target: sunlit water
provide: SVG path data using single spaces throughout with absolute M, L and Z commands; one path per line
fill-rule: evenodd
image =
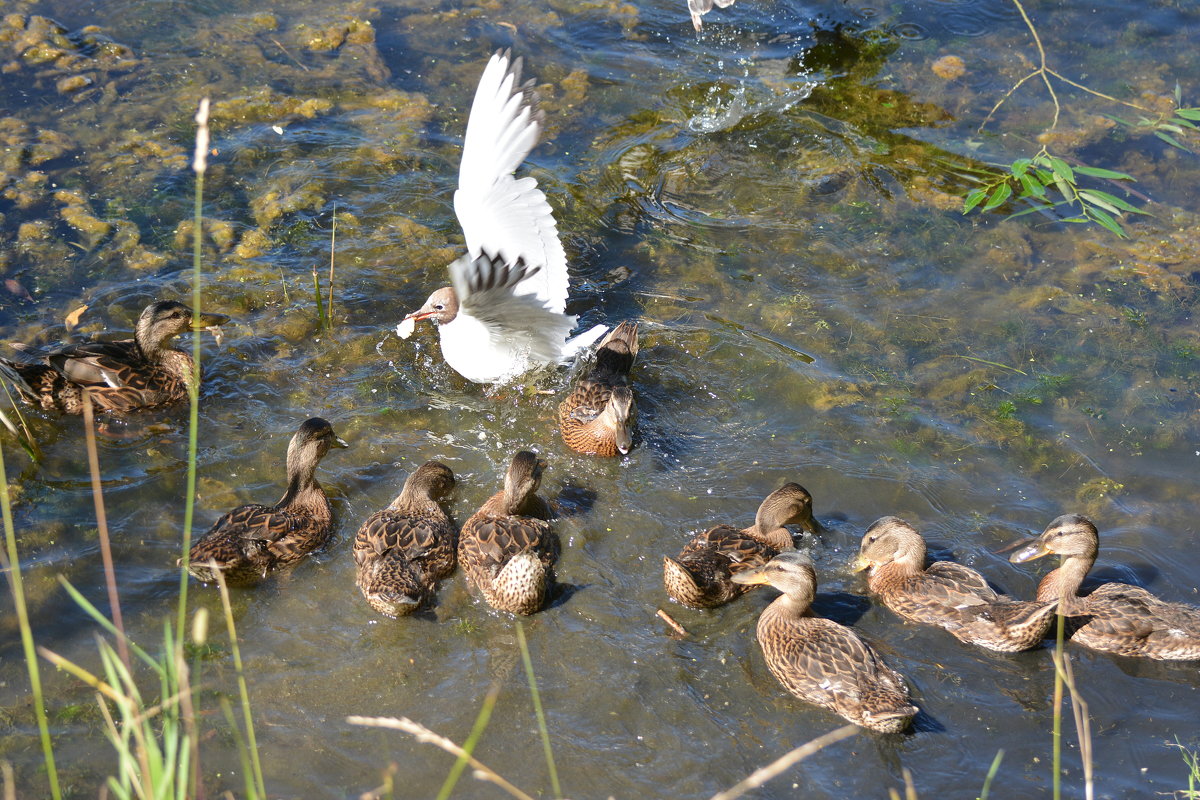
M 80 66 L 41 65 L 6 38 L 0 84 L 5 141 L 0 326 L 9 340 L 62 341 L 65 314 L 85 302 L 84 332 L 123 333 L 146 301 L 189 294 L 192 112 L 201 95 L 214 99 L 214 150 L 206 190 L 205 307 L 235 316 L 222 348 L 206 339 L 196 534 L 238 502 L 273 502 L 282 492 L 285 443 L 300 419 L 320 413 L 353 445 L 325 460 L 319 476 L 335 499 L 339 535 L 325 551 L 233 601 L 270 796 L 359 797 L 395 763 L 402 797 L 434 796 L 452 759 L 402 734 L 348 726 L 347 714 L 407 716 L 462 742 L 490 685 L 502 688 L 477 757 L 535 795 L 551 791 L 510 617 L 491 612 L 453 576 L 432 613 L 400 622 L 377 617 L 357 594 L 348 543 L 361 520 L 390 501 L 413 466 L 436 456 L 460 477 L 450 505 L 460 523 L 496 488 L 513 451 L 535 446 L 550 462 L 543 491 L 559 502 L 563 595 L 525 624 L 564 792 L 569 797 L 706 797 L 841 721 L 788 697 L 765 668 L 752 631 L 771 589 L 708 613 L 671 605 L 661 587 L 661 559 L 711 523 L 749 524 L 760 499 L 787 479 L 805 484 L 829 533 L 801 541 L 818 563 L 819 612 L 854 626 L 912 681 L 922 713 L 908 735 L 861 735 L 823 751 L 759 790 L 758 797 L 884 797 L 908 769 L 922 797 L 974 797 L 999 749 L 995 797 L 1049 796 L 1053 680 L 1049 650 L 1002 656 L 961 644 L 942 631 L 903 624 L 873 602 L 849 567 L 864 527 L 883 514 L 900 514 L 925 532 L 934 556 L 970 563 L 1007 591 L 1029 597 L 1045 565 L 1016 568 L 994 550 L 1065 512 L 1088 513 L 1102 530 L 1100 573 L 1195 603 L 1200 450 L 1196 157 L 1151 136 L 1108 129 L 1103 112 L 1135 120 L 1140 112 L 1066 92 L 1058 153 L 1136 175 L 1155 215 L 1127 223 L 1133 241 L 1036 215 L 960 215 L 966 159 L 1005 163 L 1032 152 L 1054 109 L 1034 79 L 978 134 L 983 117 L 1038 58 L 1015 7 L 1004 1 L 881 4 L 748 1 L 708 14 L 703 35 L 693 34 L 684 2 L 443 5 L 200 2 L 9 2 L 6 13 L 51 17 L 71 32 L 98 24 L 102 37 L 75 36 Z M 439 284 L 461 240 L 450 204 L 466 113 L 478 74 L 493 49 L 512 46 L 542 86 L 549 131 L 528 164 L 560 216 L 581 323 L 641 319 L 643 348 L 633 374 L 640 413 L 638 446 L 626 459 L 599 462 L 566 451 L 552 422 L 567 374 L 490 392 L 462 381 L 441 362 L 432 330 L 400 342 L 390 329 Z M 60 574 L 107 607 L 80 421 L 34 419 L 47 456 L 32 466 L 6 433 L 4 449 L 36 642 L 98 670 L 93 625 L 59 587 Z M 126 625 L 150 647 L 175 613 L 186 466 L 183 411 L 102 436 L 100 458 Z M 1149 797 L 1187 786 L 1175 742 L 1200 743 L 1197 665 L 1147 663 L 1070 649 L 1091 717 L 1098 797 Z M 1196 105 L 1198 9 L 1186 3 L 1031 8 L 1055 68 L 1107 94 L 1146 103 L 1182 84 L 1184 105 Z M 54 740 L 70 797 L 94 797 L 113 764 L 91 689 L 42 665 Z M 21 798 L 47 795 L 15 615 L 6 593 L 0 623 L 0 756 L 15 764 Z M 203 771 L 210 796 L 242 787 L 236 749 L 216 700 L 236 693 L 228 645 L 218 636 L 202 675 Z M 312 269 L 326 287 L 333 217 L 337 213 L 334 332 L 318 328 Z M 1069 796 L 1083 796 L 1077 740 L 1068 720 L 1064 764 Z M 963 58 L 965 74 L 947 79 L 930 69 L 945 54 Z M 191 603 L 219 611 L 215 590 L 193 585 Z M 662 607 L 691 632 L 680 640 L 654 614 Z M 459 796 L 497 796 L 467 775 Z M 67 221 L 80 205 L 107 230 Z M 102 45 L 108 40 L 130 48 L 126 64 Z M 93 81 L 80 89 L 59 84 L 77 73 Z

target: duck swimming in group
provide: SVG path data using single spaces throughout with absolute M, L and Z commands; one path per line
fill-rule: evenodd
M 811 609 L 816 590 L 816 577 L 810 557 L 796 550 L 790 550 L 779 554 L 763 565 L 734 574 L 731 579 L 740 586 L 769 584 L 784 593 L 764 609 L 758 620 L 756 634 L 766 662 L 772 673 L 791 694 L 805 701 L 833 711 L 851 722 L 876 731 L 894 733 L 904 730 L 918 710 L 910 701 L 908 688 L 903 677 L 887 665 L 877 653 L 851 629 L 831 620 L 815 616 Z
M 249 585 L 265 577 L 270 571 L 297 561 L 326 543 L 332 531 L 332 509 L 324 491 L 315 478 L 315 468 L 332 447 L 348 447 L 325 419 L 314 417 L 302 423 L 290 441 L 287 453 L 288 487 L 282 499 L 272 506 L 252 504 L 239 507 L 222 516 L 207 533 L 193 544 L 189 552 L 188 569 L 193 576 L 205 583 L 215 580 L 214 569 L 222 572 L 227 583 L 234 585 Z
M 1079 589 L 1098 555 L 1098 529 L 1087 517 L 1076 514 L 1058 516 L 1036 539 L 1009 557 L 1011 562 L 1022 563 L 1052 554 L 1063 556 L 1061 565 L 1044 576 L 1038 586 L 1037 599 L 1046 602 L 1060 601 L 1064 615 L 1070 616 L 1071 641 L 1097 651 L 1162 660 L 1200 660 L 1200 607 L 1163 601 L 1143 588 L 1115 582 L 1104 583 L 1080 597 Z
M 962 641 L 1002 652 L 1027 650 L 1040 645 L 1054 618 L 1059 600 L 1020 601 L 994 591 L 977 570 L 954 562 L 938 561 L 925 567 L 926 543 L 918 531 L 899 517 L 887 516 L 875 521 L 863 535 L 858 560 L 858 570 L 868 570 L 868 587 L 892 610 L 910 621 L 942 627 Z
M 407 477 L 400 493 L 387 508 L 372 514 L 361 526 L 355 538 L 353 550 L 357 576 L 356 582 L 367 602 L 379 613 L 392 617 L 408 615 L 432 601 L 439 581 L 452 573 L 456 565 L 457 530 L 449 516 L 439 503 L 455 486 L 455 478 L 449 467 L 437 461 L 427 461 Z
M 664 557 L 664 586 L 669 596 L 684 606 L 697 609 L 718 607 L 749 591 L 750 585 L 735 582 L 730 579 L 738 572 L 761 566 L 784 550 L 794 547 L 793 535 L 783 526 L 796 523 L 814 535 L 822 529 L 813 516 L 811 494 L 799 484 L 787 483 L 764 499 L 759 508 L 753 525 L 741 530 L 725 525 L 718 525 L 695 537 L 683 548 L 677 558 Z
M 628 453 L 632 446 L 632 428 L 634 408 L 634 398 L 628 383 L 628 375 L 638 351 L 638 326 L 636 322 L 625 321 L 608 333 L 598 346 L 594 365 L 559 406 L 558 413 L 560 431 L 564 442 L 573 450 L 585 454 L 609 457 Z
M 537 493 L 546 463 L 530 450 L 516 453 L 508 469 L 503 490 L 495 494 L 463 525 L 459 539 L 458 558 L 471 584 L 478 588 L 490 606 L 496 609 L 522 615 L 533 614 L 542 608 L 554 582 L 554 567 L 560 555 L 561 543 L 548 522 L 551 515 L 549 507 Z
M 46 410 L 80 415 L 83 411 L 83 390 L 87 390 L 96 409 L 120 414 L 185 401 L 193 380 L 193 363 L 191 355 L 170 346 L 173 337 L 193 329 L 195 314 L 191 308 L 177 301 L 157 301 L 146 306 L 138 318 L 133 339 L 73 344 L 42 351 L 22 345 L 13 345 L 23 355 L 18 359 L 0 358 L 0 372 L 12 382 L 24 402 Z M 205 312 L 198 315 L 200 327 L 218 326 L 229 321 L 226 315 Z
M 434 291 L 420 309 L 406 316 L 397 327 L 397 335 L 408 339 L 417 321 L 429 319 L 437 326 L 443 356 L 449 366 L 469 381 L 479 383 L 504 382 L 538 366 L 566 362 L 600 338 L 607 329 L 602 324 L 568 340 L 577 318 L 565 314 L 569 285 L 567 262 L 551 207 L 533 177 L 515 179 L 514 173 L 537 142 L 545 120 L 531 82 L 522 85 L 520 78 L 522 62 L 505 51 L 494 53 L 481 77 L 469 116 L 453 207 L 466 239 L 467 253 L 449 265 L 451 285 Z

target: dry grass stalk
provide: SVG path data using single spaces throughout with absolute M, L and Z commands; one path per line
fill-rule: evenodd
M 733 800 L 764 784 L 796 764 L 827 746 L 847 738 L 859 732 L 858 726 L 850 724 L 842 727 L 814 739 L 807 743 L 796 748 L 769 764 L 757 770 L 734 786 L 713 796 L 710 800 Z
M 112 556 L 101 482 L 95 433 L 93 405 L 90 396 L 90 392 L 85 389 L 82 393 L 83 403 L 83 417 L 93 499 L 98 527 L 103 567 L 113 623 L 120 635 L 117 638 L 118 653 L 127 670 L 131 669 L 131 664 L 123 624 Z
M 434 745 L 459 758 L 465 759 L 474 769 L 474 775 L 477 779 L 493 783 L 520 800 L 534 800 L 530 796 L 519 789 L 468 753 L 461 747 L 452 741 L 407 718 L 350 716 L 346 720 L 351 724 L 399 730 L 413 736 L 418 742 Z

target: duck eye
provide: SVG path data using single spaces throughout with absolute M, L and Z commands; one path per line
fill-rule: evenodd
M 434 308 L 438 311 L 442 311 L 445 308 L 444 304 L 435 304 Z

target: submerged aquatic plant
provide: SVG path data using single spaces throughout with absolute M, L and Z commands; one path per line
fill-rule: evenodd
M 964 174 L 966 179 L 983 184 L 964 196 L 963 214 L 977 208 L 985 212 L 999 208 L 1014 199 L 1025 201 L 1029 207 L 1012 215 L 1018 216 L 1036 211 L 1056 210 L 1065 222 L 1097 224 L 1122 238 L 1128 235 L 1117 220 L 1125 214 L 1148 214 L 1125 200 L 1093 187 L 1080 187 L 1080 176 L 1109 181 L 1132 181 L 1134 177 L 1122 172 L 1079 164 L 1072 166 L 1044 145 L 1032 157 L 1015 159 L 1010 165 L 1000 165 L 976 175 Z M 991 109 L 979 127 L 981 132 L 1000 108 L 1019 88 L 1032 79 L 1040 78 L 1053 104 L 1052 120 L 1045 133 L 1053 132 L 1059 124 L 1062 106 L 1052 78 L 1096 97 L 1150 114 L 1155 112 L 1138 104 L 1116 98 L 1069 79 L 1049 66 L 1047 54 L 1037 29 L 1020 0 L 1011 0 L 1028 28 L 1039 56 L 1038 65 L 1012 85 Z M 1132 129 L 1149 131 L 1173 146 L 1188 150 L 1173 137 L 1186 129 L 1200 130 L 1193 121 L 1200 121 L 1200 108 L 1182 108 L 1181 92 L 1177 84 L 1175 95 L 1176 108 L 1169 114 L 1158 114 L 1156 119 L 1141 116 L 1136 123 L 1112 116 L 1114 120 Z

